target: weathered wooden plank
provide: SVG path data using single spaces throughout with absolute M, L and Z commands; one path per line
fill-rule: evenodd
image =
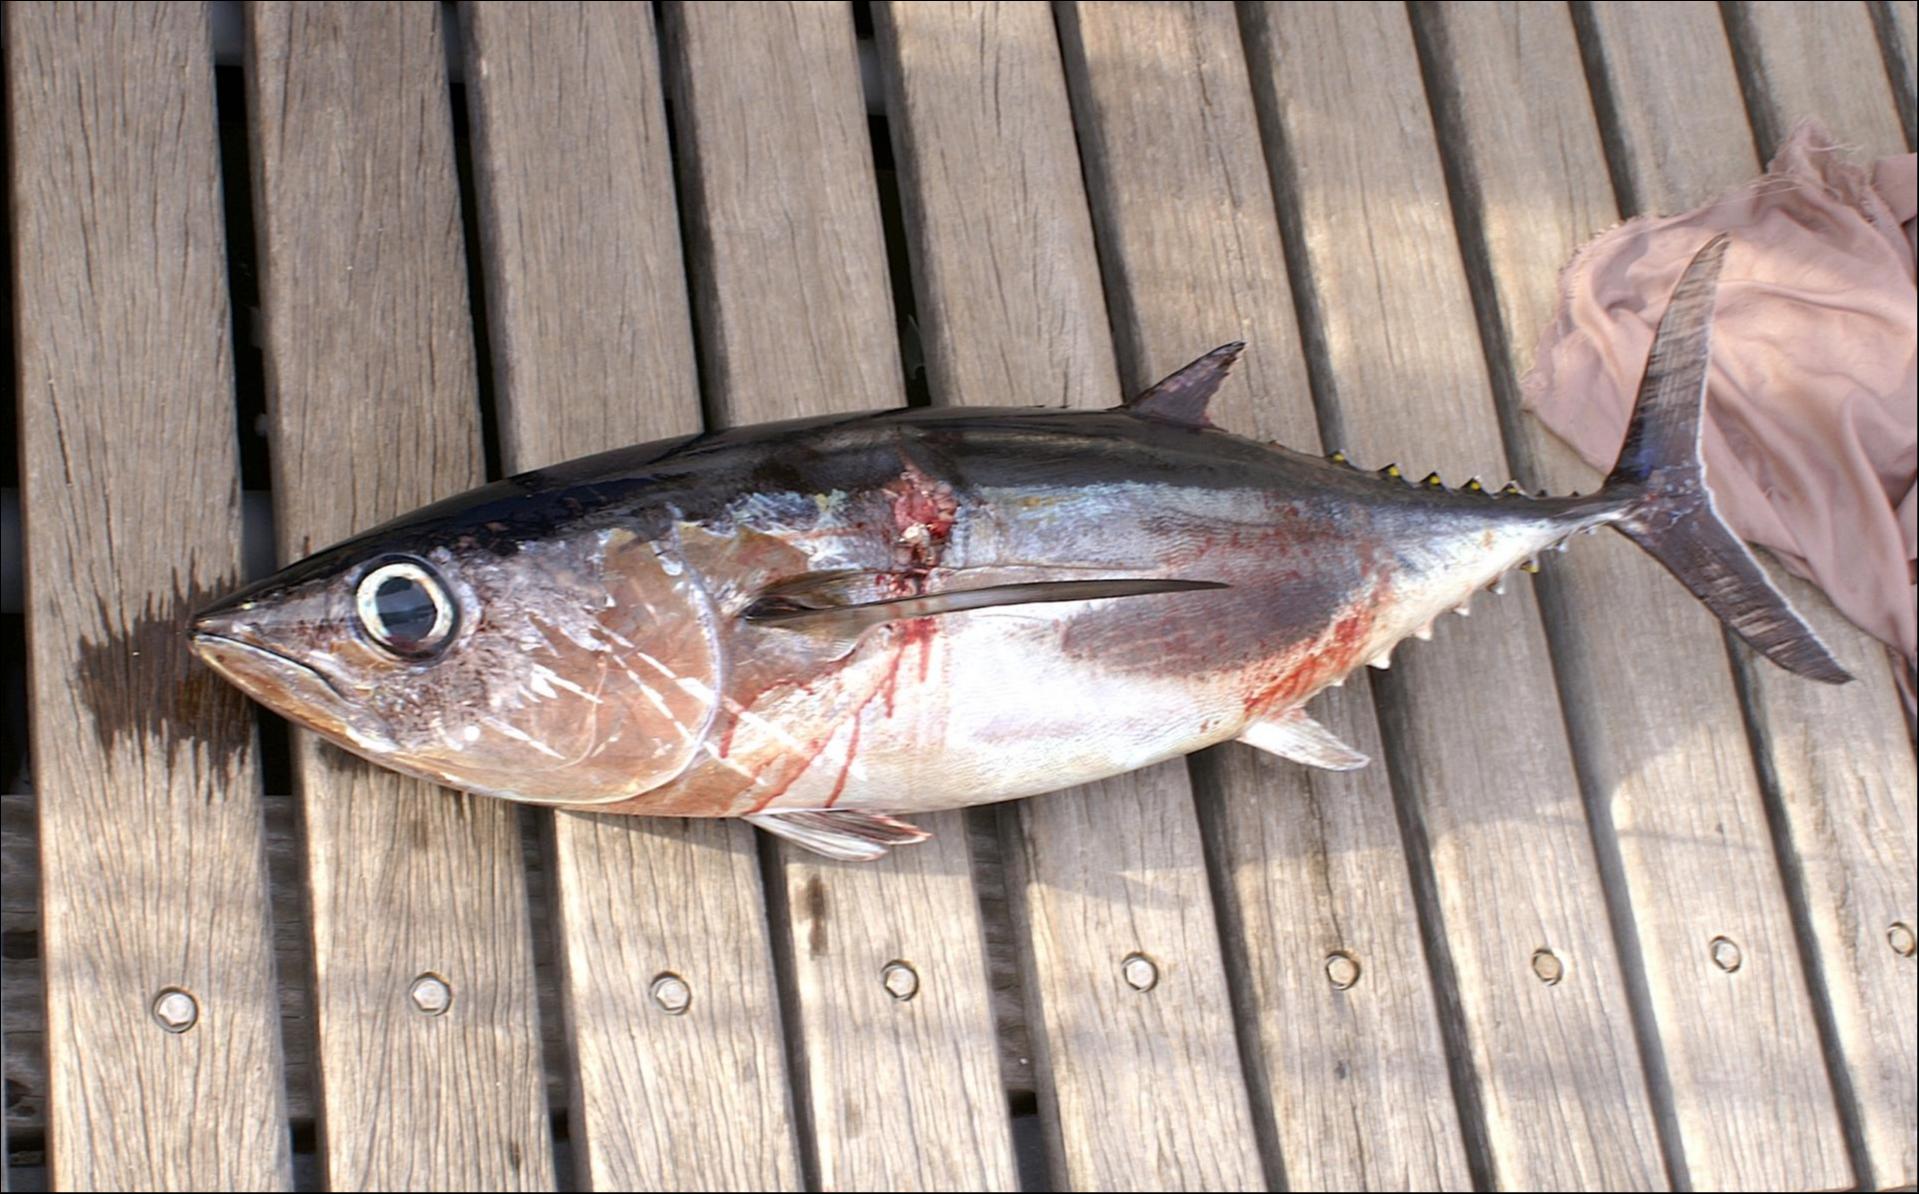
M 45 1130 L 46 1065 L 44 1047 L 45 988 L 42 980 L 38 869 L 39 857 L 35 811 L 31 795 L 11 793 L 0 796 L 0 962 L 0 1023 L 6 1028 L 0 1043 L 4 1065 L 4 1114 L 7 1133 L 13 1138 Z
M 1666 1181 L 1591 835 L 1567 744 L 1532 586 L 1518 583 L 1512 593 L 1478 602 L 1469 621 L 1446 619 L 1434 644 L 1403 649 L 1377 687 L 1400 795 L 1429 845 L 1443 941 L 1456 975 L 1458 1004 L 1495 1184 L 1511 1187 L 1608 1183 L 1613 1188 L 1657 1186 Z M 1296 203 L 1309 284 L 1323 339 L 1322 413 L 1343 428 L 1346 452 L 1367 468 L 1399 460 L 1413 477 L 1438 468 L 1458 482 L 1475 473 L 1504 480 L 1505 462 L 1407 17 L 1398 5 L 1275 6 L 1248 11 L 1249 58 L 1282 203 Z
M 1075 407 L 1111 406 L 1117 387 L 1112 344 L 1054 23 L 1046 6 L 946 0 L 932 4 L 875 4 L 875 25 L 915 286 L 920 336 L 935 402 L 983 405 L 1039 403 Z
M 1915 923 L 1915 764 L 1888 670 L 1877 644 L 1840 616 L 1820 594 L 1774 567 L 1775 580 L 1859 679 L 1844 689 L 1808 684 L 1768 666 L 1741 667 L 1762 761 L 1780 800 L 1791 868 L 1797 869 L 1813 935 L 1812 946 L 1856 1105 L 1870 1173 L 1855 1175 L 1860 1183 L 1883 1186 L 1910 1182 L 1914 1176 L 1915 976 L 1911 962 L 1888 947 L 1887 934 L 1893 923 Z M 1592 10 L 1593 31 L 1623 133 L 1618 140 L 1632 192 L 1646 211 L 1681 211 L 1751 178 L 1760 165 L 1751 141 L 1725 137 L 1744 109 L 1729 53 L 1712 40 L 1717 10 L 1705 6 L 1601 5 Z M 1770 64 L 1760 80 L 1766 104 L 1787 122 L 1814 109 L 1831 73 L 1850 68 L 1843 61 L 1793 52 L 1770 41 L 1776 29 L 1755 21 L 1753 55 Z M 1879 107 L 1848 101 L 1839 108 L 1861 123 L 1831 127 L 1836 138 L 1869 154 L 1898 152 L 1901 135 L 1887 97 L 1870 76 L 1855 82 Z M 1848 6 L 1810 7 L 1809 19 L 1847 20 L 1856 15 Z M 1844 42 L 1839 34 L 1800 31 L 1812 49 Z M 1647 79 L 1683 77 L 1683 87 L 1647 87 Z
M 1351 1188 L 1377 1183 L 1431 1189 L 1470 1184 L 1385 766 L 1345 775 L 1309 771 L 1233 745 L 1207 755 L 1197 773 L 1225 884 L 1220 885 L 1240 992 L 1254 1109 L 1283 1160 L 1286 1181 L 1295 1188 Z M 1238 28 L 1231 6 L 1081 6 L 1064 21 L 1077 118 L 1128 389 L 1139 388 L 1218 342 L 1242 337 L 1250 347 L 1210 409 L 1214 420 L 1229 430 L 1311 451 L 1319 440 Z M 1378 758 L 1378 732 L 1364 676 L 1315 707 L 1333 731 Z M 1206 1000 L 1217 1000 L 1208 958 L 1181 958 L 1194 975 Z M 1226 1027 L 1180 1018 L 1177 1030 L 1225 1033 Z M 967 206 L 998 212 L 1012 205 L 988 193 Z M 1156 1104 L 1151 1112 L 1176 1119 L 1180 1109 Z M 1349 983 L 1339 967 L 1355 963 L 1360 979 Z M 1110 405 L 1111 389 L 1085 404 Z
M 903 397 L 874 176 L 848 5 L 832 4 L 677 4 L 668 9 L 668 46 L 709 410 L 723 424 L 898 405 Z M 798 990 L 801 1082 L 817 1151 L 817 1180 L 822 1188 L 1016 1187 L 1006 1098 L 1000 1082 L 979 921 L 962 818 L 946 814 L 919 820 L 935 838 L 873 864 L 838 864 L 781 845 L 784 923 Z M 917 994 L 896 1000 L 883 985 L 883 968 L 904 961 L 917 972 Z
M 554 5 L 488 2 L 465 5 L 469 99 L 503 462 L 509 474 L 606 449 L 699 430 L 699 396 L 651 5 L 597 3 Z M 564 996 L 574 1070 L 570 1135 L 592 1188 L 792 1188 L 799 1171 L 758 860 L 751 829 L 738 821 L 650 821 L 560 813 L 555 818 L 553 855 Z M 683 1014 L 669 1014 L 650 994 L 654 977 L 678 975 L 694 995 Z
M 1887 75 L 1868 4 L 1862 1 L 1814 4 L 1796 0 L 1753 0 L 1721 9 L 1734 50 L 1759 155 L 1768 160 L 1799 120 L 1817 117 L 1844 142 L 1880 155 L 1904 148 L 1893 82 Z
M 25 794 L 0 795 L 0 821 L 6 825 L 0 849 L 0 934 L 5 934 L 7 966 L 0 978 L 0 1017 L 8 1027 L 6 1063 L 8 1128 L 17 1134 L 41 1133 L 47 1084 L 42 1044 L 45 1026 L 40 961 L 37 844 L 33 835 L 16 834 L 13 827 L 33 821 L 33 797 Z M 285 1079 L 285 1114 L 297 1127 L 313 1118 L 313 1035 L 308 954 L 310 944 L 301 891 L 306 860 L 292 795 L 267 793 L 263 798 L 266 826 L 266 857 L 274 904 L 272 934 Z M 542 1051 L 549 1063 L 545 1082 L 552 1107 L 565 1106 L 569 1094 L 561 1060 L 564 1050 L 559 1015 L 542 1018 Z M 536 923 L 547 919 L 545 868 L 538 839 L 529 835 L 522 842 L 522 857 L 529 880 L 530 918 Z M 535 961 L 540 1007 L 560 1007 L 555 961 L 540 956 Z
M 1878 1190 L 1912 1185 L 1919 1170 L 1914 1131 L 1919 1122 L 1919 1028 L 1913 1013 L 1919 994 L 1911 947 L 1918 916 L 1919 799 L 1902 706 L 1892 685 L 1883 681 L 1887 655 L 1881 643 L 1846 623 L 1815 587 L 1773 565 L 1771 577 L 1797 608 L 1812 615 L 1843 665 L 1865 681 L 1837 689 L 1821 685 L 1809 693 L 1787 692 L 1788 677 L 1742 648 L 1737 660 L 1754 708 L 1757 744 L 1781 799 L 1791 867 L 1797 872 L 1812 932 L 1812 944 L 1863 1140 L 1866 1170 L 1857 1183 Z
M 250 8 L 246 58 L 279 554 L 287 560 L 485 479 L 439 5 L 269 3 Z M 554 1176 L 543 1091 L 533 969 L 515 808 L 387 773 L 296 731 L 295 770 L 306 830 L 325 1164 L 330 1186 L 551 1187 Z M 409 993 L 424 975 L 440 977 L 452 996 L 442 1015 L 425 1013 Z
M 1615 834 L 1687 1171 L 1700 1187 L 1813 1187 L 1849 1181 L 1842 1135 L 1733 675 L 1716 620 L 1626 540 L 1607 534 L 1555 560 L 1545 602 L 1568 721 L 1584 783 L 1602 825 Z M 1451 5 L 1433 11 L 1442 65 L 1456 99 L 1453 153 L 1483 234 L 1484 266 L 1498 309 L 1509 400 L 1555 305 L 1557 271 L 1579 245 L 1619 219 L 1589 97 L 1563 87 L 1563 72 L 1581 69 L 1574 29 L 1566 10 L 1540 7 Z M 1603 478 L 1536 419 L 1509 410 L 1523 483 L 1555 492 L 1592 491 Z M 1714 941 L 1733 941 L 1743 962 L 1730 974 L 1714 963 Z
M 9 5 L 5 31 L 26 547 L 36 564 L 27 579 L 33 757 L 40 815 L 51 1169 L 59 1187 L 284 1188 L 292 1183 L 273 973 L 258 768 L 250 715 L 240 695 L 188 657 L 183 628 L 196 607 L 238 581 L 240 524 L 232 357 L 207 11 L 205 5 Z
M 1850 4 L 1803 4 L 1766 0 L 1726 11 L 1737 15 L 1727 24 L 1737 54 L 1749 67 L 1745 97 L 1756 116 L 1758 151 L 1768 158 L 1799 120 L 1816 117 L 1826 124 L 1840 144 L 1863 156 L 1893 155 L 1903 150 L 1903 132 L 1891 89 L 1880 86 L 1882 62 L 1866 6 Z
M 1186 775 L 1178 763 L 1022 803 L 1003 823 L 1018 828 L 1007 852 L 1038 1076 L 1056 1183 L 1069 1188 L 1259 1184 L 1262 1180 L 1233 1043 L 1229 998 Z M 1048 11 L 1034 5 L 891 5 L 877 15 L 935 401 L 1110 406 L 1119 394 L 1056 35 Z M 1161 981 L 1143 994 L 1122 981 L 1121 962 L 1136 950 L 1153 958 Z M 1158 880 L 1149 899 L 1117 876 L 1153 869 Z M 1116 1069 L 1128 1096 L 1112 1098 Z

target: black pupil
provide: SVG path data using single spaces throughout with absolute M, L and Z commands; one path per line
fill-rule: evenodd
M 376 591 L 374 604 L 381 624 L 378 629 L 385 640 L 396 645 L 409 647 L 418 645 L 431 633 L 437 618 L 437 609 L 430 595 L 419 581 L 409 577 L 395 576 L 382 581 Z

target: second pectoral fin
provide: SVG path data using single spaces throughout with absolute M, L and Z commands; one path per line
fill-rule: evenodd
M 1366 766 L 1370 758 L 1343 742 L 1302 710 L 1296 709 L 1283 714 L 1252 722 L 1238 737 L 1238 741 L 1266 752 L 1304 764 L 1331 770 L 1351 770 Z

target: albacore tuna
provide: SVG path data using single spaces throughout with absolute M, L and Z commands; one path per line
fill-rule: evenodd
M 1545 549 L 1582 530 L 1610 525 L 1647 549 L 1741 637 L 1782 666 L 1823 681 L 1848 678 L 1715 515 L 1697 454 L 1721 237 L 1690 263 L 1661 322 L 1624 447 L 1602 490 L 1589 496 L 1543 498 L 1409 481 L 1239 438 L 1210 426 L 1204 409 L 1241 347 L 1221 347 L 1114 411 L 911 409 L 762 426 L 617 451 L 512 478 L 425 509 L 299 562 L 198 616 L 191 633 L 198 655 L 270 708 L 383 765 L 473 792 L 560 807 L 675 816 L 739 816 L 835 857 L 866 858 L 924 836 L 901 815 L 1039 794 L 1234 739 L 1307 764 L 1344 769 L 1366 762 L 1304 713 L 1306 701 Z

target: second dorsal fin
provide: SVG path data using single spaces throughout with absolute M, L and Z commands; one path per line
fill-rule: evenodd
M 1125 410 L 1139 416 L 1194 427 L 1208 427 L 1212 425 L 1207 415 L 1207 406 L 1245 347 L 1244 342 L 1231 342 L 1215 349 L 1164 378 L 1123 405 Z

